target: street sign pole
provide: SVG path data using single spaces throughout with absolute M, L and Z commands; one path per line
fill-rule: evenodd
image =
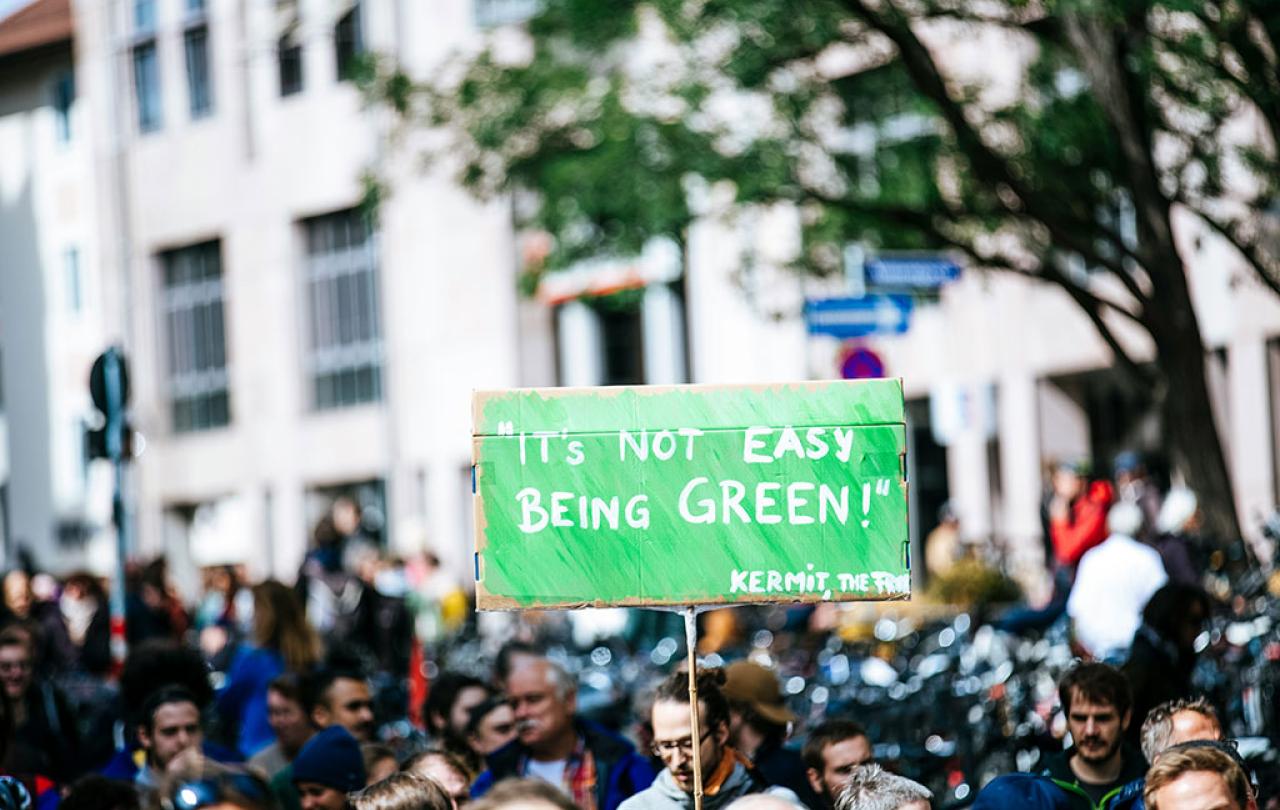
M 103 375 L 106 403 L 106 450 L 113 466 L 114 482 L 112 509 L 116 533 L 116 587 L 111 590 L 110 603 L 110 634 L 113 665 L 117 673 L 122 669 L 127 650 L 126 631 L 126 566 L 128 550 L 128 528 L 124 497 L 125 460 L 124 433 L 125 429 L 124 404 L 123 359 L 118 349 L 111 347 L 103 354 Z

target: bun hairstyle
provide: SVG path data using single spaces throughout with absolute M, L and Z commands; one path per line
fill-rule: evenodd
M 705 708 L 705 720 L 709 728 L 715 728 L 722 722 L 727 725 L 729 721 L 729 703 L 723 692 L 726 676 L 724 670 L 719 668 L 697 668 L 695 676 L 696 687 L 699 704 Z M 689 704 L 689 687 L 687 670 L 680 670 L 673 673 L 662 682 L 654 696 L 654 702 L 667 701 Z

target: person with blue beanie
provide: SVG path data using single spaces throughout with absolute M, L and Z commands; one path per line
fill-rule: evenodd
M 365 788 L 366 774 L 359 742 L 344 728 L 336 725 L 324 729 L 316 734 L 305 744 L 292 764 L 292 779 L 299 792 L 303 810 L 344 810 L 347 806 L 347 794 Z

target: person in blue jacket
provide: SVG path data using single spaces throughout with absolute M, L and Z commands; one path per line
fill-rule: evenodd
M 320 645 L 317 635 L 307 622 L 300 601 L 292 590 L 275 580 L 267 580 L 252 588 L 254 605 L 252 643 L 242 646 L 234 658 L 225 685 L 217 696 L 216 709 L 220 716 L 237 728 L 237 747 L 243 756 L 250 757 L 274 742 L 275 736 L 268 722 L 267 691 L 272 681 L 286 671 L 303 673 L 319 659 Z

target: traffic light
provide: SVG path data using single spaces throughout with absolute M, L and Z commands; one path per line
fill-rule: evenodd
M 89 383 L 91 398 L 102 417 L 100 426 L 89 430 L 86 437 L 88 454 L 91 459 L 104 458 L 114 460 L 122 460 L 131 457 L 133 431 L 125 412 L 129 395 L 129 378 L 127 364 L 123 351 L 116 347 L 110 347 L 96 358 L 91 369 Z

